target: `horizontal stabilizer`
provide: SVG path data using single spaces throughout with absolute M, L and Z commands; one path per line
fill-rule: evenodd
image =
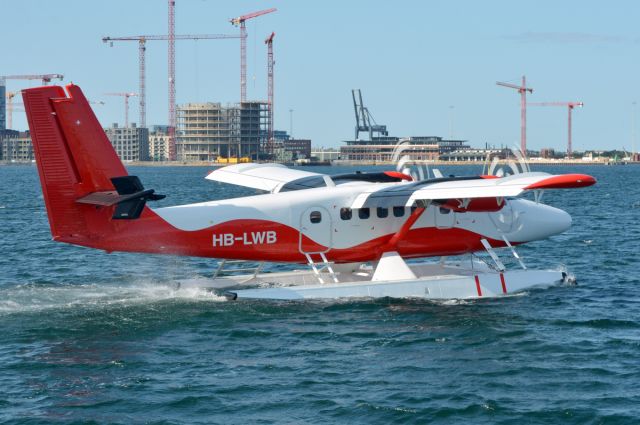
M 106 191 L 94 192 L 76 200 L 77 203 L 87 204 L 101 206 L 117 206 L 112 218 L 117 219 L 135 219 L 139 217 L 147 201 L 154 201 L 163 199 L 167 196 L 154 193 L 154 189 L 145 189 L 137 176 L 123 176 L 110 179 L 117 191 Z

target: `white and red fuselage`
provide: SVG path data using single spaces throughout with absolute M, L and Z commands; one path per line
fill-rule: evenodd
M 251 260 L 306 262 L 304 253 L 324 252 L 328 259 L 337 262 L 361 262 L 377 259 L 384 250 L 387 243 L 402 227 L 415 209 L 401 205 L 383 208 L 349 209 L 355 199 L 369 183 L 352 183 L 341 186 L 262 195 L 154 209 L 152 213 L 199 244 L 194 243 L 190 255 Z M 571 226 L 571 217 L 562 210 L 523 199 L 506 199 L 498 211 L 488 212 L 459 212 L 436 205 L 428 206 L 397 245 L 396 250 L 404 257 L 417 257 L 455 255 L 483 250 L 480 240 L 485 238 L 495 247 L 504 246 L 503 235 L 510 243 L 517 244 L 543 239 L 566 230 Z M 379 185 L 393 186 L 407 183 L 385 183 Z

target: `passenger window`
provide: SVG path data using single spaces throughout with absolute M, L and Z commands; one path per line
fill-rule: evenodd
M 441 207 L 439 208 L 440 214 L 445 215 L 449 214 L 451 211 L 450 209 Z
M 400 217 L 404 216 L 405 208 L 401 206 L 394 206 L 393 209 L 393 213 L 395 217 Z
M 377 217 L 380 218 L 386 218 L 388 215 L 388 209 L 386 208 L 381 207 L 377 207 Z
M 358 211 L 359 218 L 362 219 L 368 219 L 370 216 L 370 209 L 368 208 L 360 208 Z
M 340 209 L 340 218 L 343 220 L 350 220 L 352 217 L 352 210 L 353 209 L 344 207 Z
M 310 214 L 310 222 L 316 224 L 316 223 L 320 223 L 322 219 L 321 214 L 319 211 L 312 211 Z

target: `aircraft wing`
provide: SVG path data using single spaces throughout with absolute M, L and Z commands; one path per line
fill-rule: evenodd
M 216 169 L 206 176 L 206 179 L 226 183 L 257 189 L 275 193 L 288 183 L 296 181 L 303 182 L 308 181 L 311 187 L 320 182 L 324 185 L 324 175 L 290 168 L 280 164 L 259 164 L 249 163 L 232 165 Z
M 589 175 L 579 174 L 551 175 L 547 173 L 531 172 L 500 178 L 472 177 L 442 178 L 390 186 L 380 189 L 373 188 L 369 191 L 360 193 L 355 199 L 351 207 L 355 208 L 403 206 L 412 206 L 417 200 L 437 200 L 514 197 L 528 190 L 537 190 L 586 187 L 596 183 L 595 179 Z

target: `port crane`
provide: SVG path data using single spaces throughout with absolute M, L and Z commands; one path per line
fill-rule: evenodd
M 263 10 L 254 12 L 230 19 L 229 22 L 233 25 L 240 28 L 240 34 L 241 46 L 240 50 L 241 54 L 241 68 L 240 73 L 241 95 L 241 102 L 246 102 L 246 43 L 247 35 L 245 22 L 250 19 L 251 19 L 277 11 L 276 7 Z
M 529 103 L 529 105 L 536 106 L 556 106 L 567 107 L 568 111 L 568 131 L 567 154 L 567 158 L 571 159 L 572 155 L 572 112 L 574 108 L 584 106 L 584 102 L 537 102 L 533 103 Z
M 525 156 L 527 151 L 526 142 L 526 92 L 533 93 L 533 88 L 527 87 L 526 84 L 526 77 L 522 75 L 522 82 L 520 86 L 508 83 L 502 82 L 496 82 L 497 85 L 518 90 L 521 96 L 521 151 Z
M 125 113 L 125 118 L 124 127 L 127 128 L 129 127 L 129 97 L 139 96 L 139 94 L 138 93 L 128 92 L 114 92 L 110 93 L 104 93 L 105 95 L 114 96 L 120 96 L 124 97 Z
M 358 140 L 360 132 L 368 132 L 371 141 L 373 138 L 373 133 L 378 133 L 383 136 L 388 136 L 386 125 L 378 125 L 372 115 L 369 111 L 367 107 L 364 106 L 360 89 L 352 89 L 352 95 L 356 120 L 355 135 L 355 139 Z

